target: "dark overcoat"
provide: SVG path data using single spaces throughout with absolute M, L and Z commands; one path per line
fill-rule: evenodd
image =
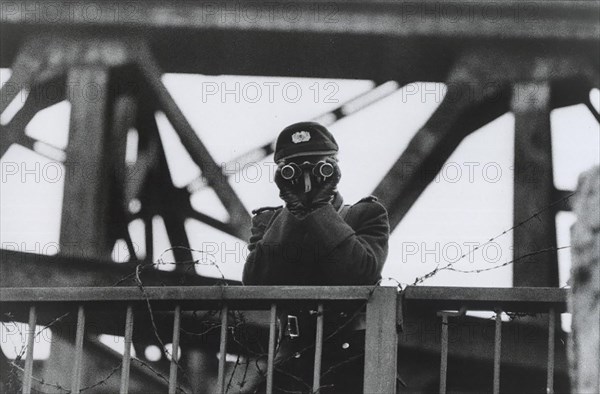
M 285 208 L 280 207 L 257 210 L 252 222 L 251 236 L 248 247 L 250 251 L 245 263 L 242 282 L 246 285 L 373 285 L 381 279 L 381 272 L 388 253 L 389 223 L 386 209 L 373 197 L 364 198 L 354 205 L 344 205 L 341 196 L 337 193 L 332 203 L 315 210 L 302 219 L 298 219 Z

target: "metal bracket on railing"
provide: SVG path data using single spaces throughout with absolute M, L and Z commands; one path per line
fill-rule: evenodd
M 462 306 L 458 311 L 439 311 L 437 312 L 437 316 L 446 317 L 459 317 L 464 316 L 467 310 L 466 306 Z
M 298 320 L 298 317 L 294 315 L 288 315 L 287 318 L 287 323 L 286 328 L 288 336 L 293 339 L 298 337 L 300 336 Z
M 448 355 L 448 317 L 459 317 L 464 316 L 467 310 L 466 306 L 462 306 L 458 311 L 438 311 L 437 316 L 442 316 L 442 321 L 441 350 L 440 373 L 440 394 L 446 394 L 447 361 Z

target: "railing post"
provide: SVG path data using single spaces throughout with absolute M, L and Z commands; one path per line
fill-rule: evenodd
M 223 304 L 221 311 L 221 321 L 220 342 L 220 346 L 219 355 L 220 355 L 218 367 L 218 384 L 216 392 L 222 394 L 226 393 L 225 380 L 226 354 L 227 348 L 228 319 L 228 315 L 229 311 L 227 304 Z
M 547 386 L 546 390 L 547 394 L 554 394 L 554 370 L 555 336 L 555 324 L 556 313 L 554 308 L 550 308 L 548 315 L 548 352 L 547 375 Z
M 169 381 L 169 394 L 175 394 L 177 390 L 177 377 L 179 350 L 180 329 L 181 319 L 181 308 L 178 304 L 175 308 L 174 313 L 173 334 L 171 356 L 170 368 Z
M 80 392 L 81 382 L 81 377 L 83 353 L 83 347 L 85 331 L 85 313 L 83 305 L 79 305 L 78 309 L 76 330 L 75 351 L 73 369 L 72 374 L 72 378 L 71 393 L 77 394 Z
M 398 340 L 396 326 L 397 302 L 397 289 L 392 287 L 376 287 L 367 304 L 366 320 L 367 318 L 365 353 L 364 388 L 364 393 L 396 393 L 397 364 L 397 344 Z
M 501 317 L 502 311 L 500 308 L 496 308 L 495 313 L 496 313 L 495 320 L 495 330 L 494 353 L 494 359 L 493 382 L 493 393 L 498 394 L 500 390 L 500 375 L 501 353 L 501 342 L 502 324 Z
M 270 309 L 269 334 L 268 356 L 267 361 L 267 369 L 266 394 L 272 394 L 273 392 L 274 361 L 275 356 L 276 338 L 276 327 L 277 309 L 277 305 L 273 303 Z
M 129 387 L 129 381 L 131 358 L 131 352 L 133 329 L 133 311 L 132 306 L 133 305 L 129 304 L 126 309 L 126 317 L 124 337 L 124 351 L 122 359 L 121 377 L 120 390 L 120 394 L 127 394 Z
M 37 317 L 36 310 L 34 305 L 32 305 L 29 310 L 29 317 L 27 337 L 27 344 L 25 360 L 25 366 L 23 376 L 23 381 L 22 394 L 30 394 L 32 385 L 33 357 L 33 352 L 35 333 L 36 323 Z
M 440 376 L 440 386 L 439 390 L 440 394 L 445 394 L 447 389 L 446 384 L 447 386 L 448 349 L 449 343 L 448 338 L 449 322 L 448 317 L 457 317 L 464 316 L 467 310 L 465 306 L 463 306 L 457 311 L 441 311 L 436 314 L 442 317 L 441 341 L 441 345 Z
M 317 317 L 316 330 L 314 362 L 313 381 L 313 393 L 320 393 L 320 382 L 322 363 L 323 340 L 324 318 L 324 308 L 323 303 L 318 303 Z
M 442 326 L 441 330 L 442 334 L 441 339 L 441 350 L 440 373 L 440 383 L 439 394 L 446 394 L 447 370 L 448 346 L 448 314 L 442 314 Z

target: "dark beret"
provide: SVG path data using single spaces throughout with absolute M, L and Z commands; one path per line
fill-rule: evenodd
M 324 126 L 314 122 L 299 122 L 286 127 L 279 135 L 276 144 L 274 158 L 275 162 L 283 159 L 287 159 L 300 156 L 321 155 L 330 155 L 338 152 L 338 145 L 333 136 Z

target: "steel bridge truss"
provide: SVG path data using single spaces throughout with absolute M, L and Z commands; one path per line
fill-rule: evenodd
M 12 75 L 0 91 L 0 114 L 25 90 L 29 92 L 21 109 L 0 130 L 0 157 L 14 143 L 43 153 L 39 142 L 23 132 L 37 112 L 66 99 L 71 105 L 69 140 L 65 153 L 65 184 L 60 235 L 61 254 L 52 257 L 2 250 L 0 287 L 68 286 L 71 279 L 81 286 L 111 286 L 121 277 L 134 274 L 139 260 L 127 227 L 134 218 L 144 221 L 146 254 L 142 261 L 148 265 L 157 258 L 152 249 L 152 217 L 162 216 L 171 245 L 190 247 L 183 222 L 190 217 L 240 239 L 247 240 L 251 217 L 219 166 L 160 80 L 163 72 L 368 79 L 375 82 L 374 90 L 316 119 L 328 125 L 413 82 L 443 82 L 448 89 L 443 101 L 373 191 L 388 209 L 392 228 L 396 227 L 464 138 L 508 111 L 515 115 L 514 209 L 513 218 L 515 225 L 539 211 L 537 222 L 514 230 L 515 259 L 545 249 L 542 263 L 531 258 L 516 260 L 513 272 L 514 286 L 554 287 L 558 286 L 555 215 L 559 209 L 569 210 L 568 192 L 554 187 L 549 113 L 556 108 L 583 103 L 600 119 L 589 98 L 590 89 L 600 87 L 597 16 L 600 10 L 597 2 L 471 2 L 443 4 L 435 2 L 297 2 L 293 19 L 284 2 L 230 2 L 192 3 L 125 2 L 84 0 L 68 4 L 70 9 L 50 9 L 41 1 L 0 2 L 2 45 L 0 49 L 0 67 L 11 67 Z M 172 182 L 154 115 L 163 112 L 203 176 L 188 187 L 178 188 Z M 218 220 L 191 207 L 190 196 L 197 188 L 211 187 L 228 213 L 229 220 Z M 189 274 L 185 268 L 177 272 L 147 272 L 147 284 L 211 284 L 215 281 Z M 125 239 L 132 260 L 131 264 L 110 264 L 110 254 L 117 239 Z M 131 166 L 125 162 L 125 143 L 129 129 L 135 129 L 139 136 L 137 161 Z M 271 142 L 252 151 L 236 160 L 262 159 L 274 151 Z M 174 249 L 175 261 L 194 261 L 188 248 Z M 129 210 L 133 200 L 139 201 L 139 209 Z

